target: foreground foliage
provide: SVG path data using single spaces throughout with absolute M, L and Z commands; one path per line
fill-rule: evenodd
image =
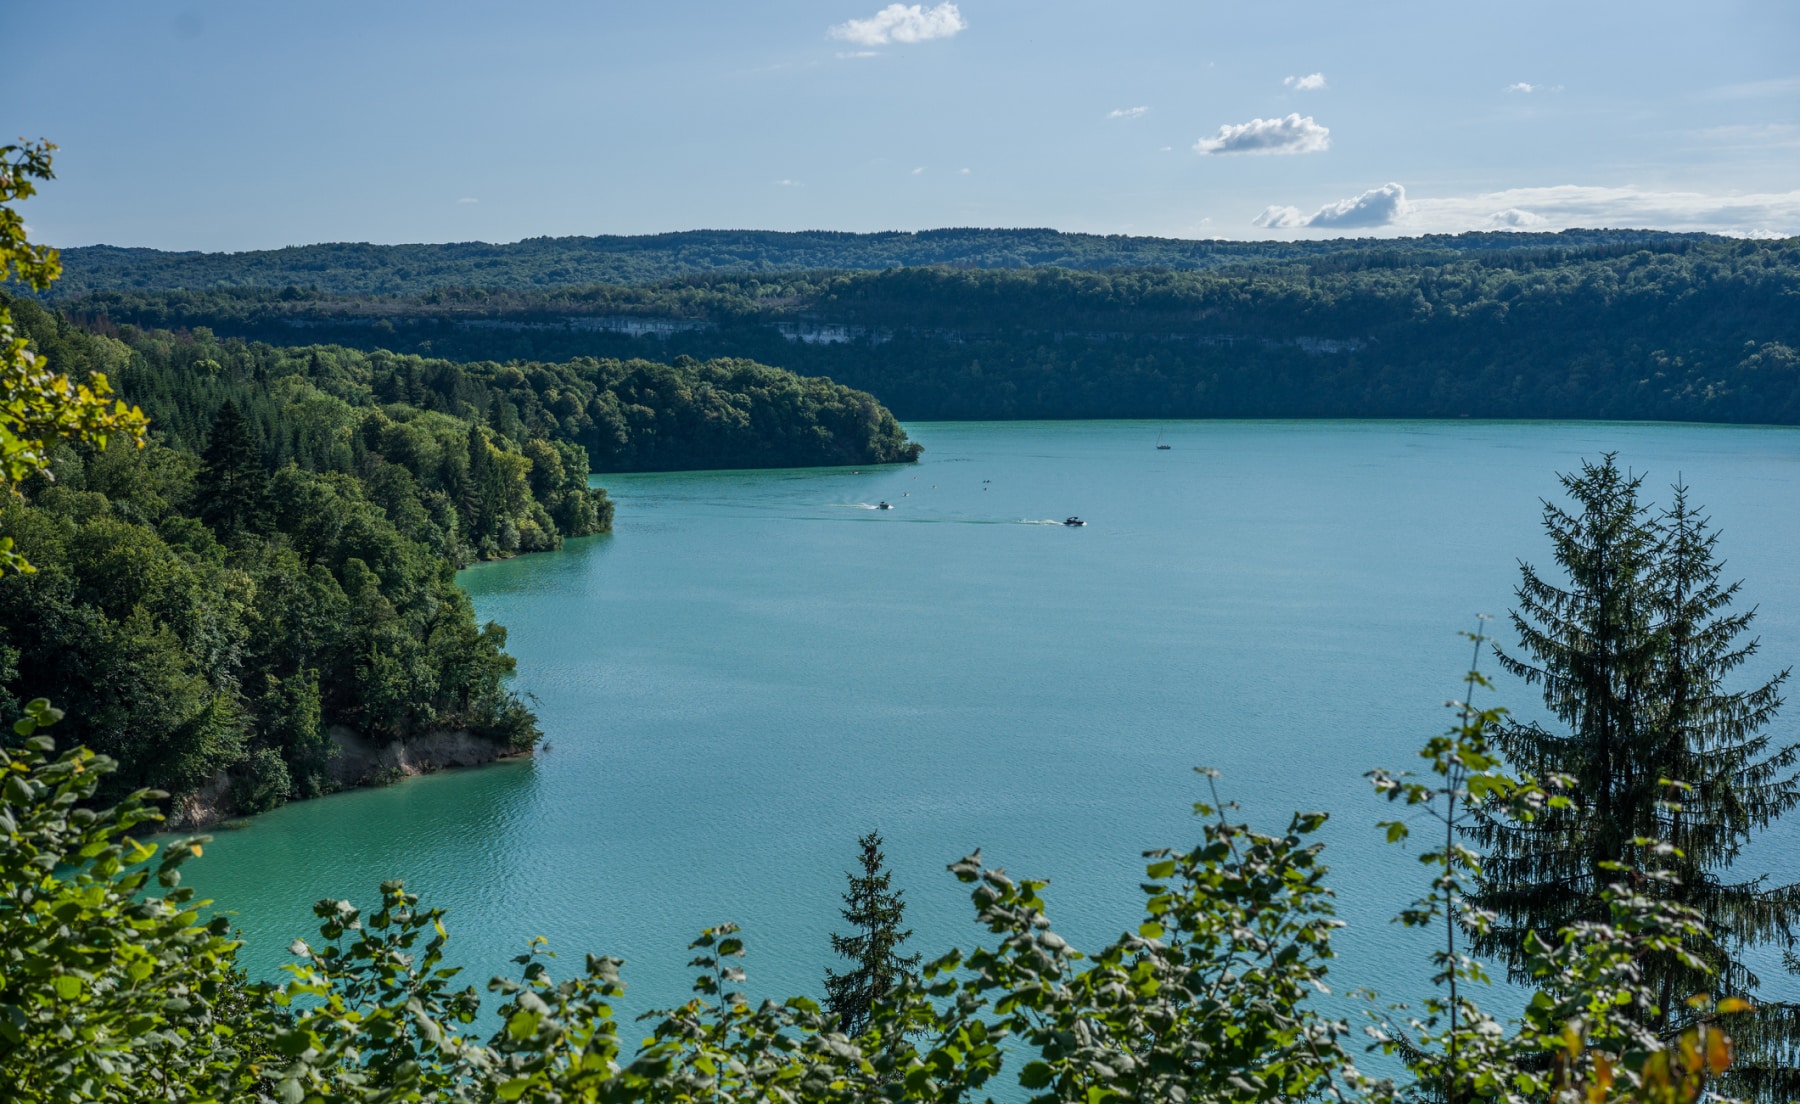
M 650 1038 L 634 1050 L 611 1011 L 623 987 L 618 959 L 589 956 L 580 975 L 557 981 L 536 942 L 519 959 L 519 975 L 491 981 L 498 1027 L 482 1038 L 479 996 L 443 964 L 444 915 L 390 882 L 373 912 L 329 898 L 318 903 L 319 940 L 297 942 L 286 982 L 250 986 L 232 966 L 236 945 L 179 883 L 178 864 L 201 854 L 204 838 L 171 844 L 160 861 L 129 833 L 157 815 L 145 791 L 99 813 L 83 806 L 113 764 L 82 748 L 56 756 L 40 729 L 58 719 L 46 702 L 31 703 L 0 763 L 0 1077 L 19 1101 L 234 1100 L 321 1102 L 931 1101 L 946 1104 L 1023 1094 L 1036 1104 L 1107 1104 L 1112 1101 L 1270 1102 L 1322 1097 L 1385 1104 L 1402 1098 L 1694 1102 L 1729 1066 L 1731 1044 L 1706 1016 L 1670 1040 L 1641 1026 L 1658 999 L 1638 965 L 1648 954 L 1680 954 L 1706 932 L 1694 911 L 1627 883 L 1665 874 L 1625 870 L 1604 896 L 1608 915 L 1529 944 L 1526 965 L 1537 992 L 1521 1021 L 1504 1026 L 1461 998 L 1461 1025 L 1418 1024 L 1409 1039 L 1377 1029 L 1377 1043 L 1402 1054 L 1413 1082 L 1381 1080 L 1359 1071 L 1348 1043 L 1351 1028 L 1312 1003 L 1326 985 L 1337 921 L 1316 836 L 1326 816 L 1300 813 L 1280 835 L 1232 822 L 1218 800 L 1195 806 L 1205 825 L 1195 848 L 1147 853 L 1143 923 L 1107 947 L 1082 954 L 1051 929 L 1043 882 L 1017 879 L 971 855 L 953 865 L 992 944 L 939 956 L 873 1004 L 867 1024 L 853 1036 L 809 998 L 753 1004 L 739 991 L 745 945 L 732 924 L 705 931 L 694 944 L 695 998 L 650 1016 Z M 1441 775 L 1459 758 L 1478 765 L 1482 724 L 1465 722 L 1424 753 Z

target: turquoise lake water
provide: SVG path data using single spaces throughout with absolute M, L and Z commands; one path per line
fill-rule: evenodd
M 1380 845 L 1373 822 L 1389 814 L 1360 776 L 1374 765 L 1408 767 L 1420 742 L 1446 725 L 1477 613 L 1505 614 L 1520 557 L 1546 565 L 1540 498 L 1558 494 L 1554 473 L 1614 449 L 1660 499 L 1679 472 L 1710 511 L 1765 646 L 1751 673 L 1764 677 L 1800 657 L 1800 430 L 1568 423 L 927 423 L 907 427 L 927 450 L 913 467 L 614 476 L 603 480 L 619 504 L 615 533 L 462 574 L 481 616 L 508 626 L 520 690 L 534 695 L 548 741 L 537 758 L 284 807 L 220 838 L 188 871 L 189 882 L 236 912 L 254 974 L 273 974 L 321 896 L 373 902 L 379 881 L 396 876 L 450 912 L 451 956 L 483 981 L 540 934 L 577 970 L 585 950 L 627 958 L 628 1012 L 685 1000 L 691 934 L 726 919 L 744 926 L 752 996 L 816 995 L 857 835 L 878 827 L 909 905 L 914 947 L 930 955 L 981 941 L 966 895 L 943 867 L 974 848 L 1015 875 L 1049 877 L 1052 920 L 1077 945 L 1097 945 L 1137 922 L 1142 849 L 1194 842 L 1195 765 L 1212 765 L 1252 823 L 1279 829 L 1296 807 L 1334 813 L 1325 836 L 1345 929 L 1334 981 L 1413 999 L 1424 990 L 1425 950 L 1388 921 L 1425 884 L 1414 852 Z M 1744 866 L 1800 878 L 1800 823 L 1762 839 Z M 1498 700 L 1529 716 L 1535 696 L 1502 679 Z M 1799 704 L 1777 726 L 1789 741 L 1800 727 Z M 1072 513 L 1091 522 L 1079 530 L 1052 523 Z

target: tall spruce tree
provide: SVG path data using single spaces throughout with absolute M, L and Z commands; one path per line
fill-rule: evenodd
M 1530 932 L 1544 937 L 1573 924 L 1606 920 L 1602 891 L 1622 878 L 1619 867 L 1664 869 L 1673 879 L 1643 881 L 1642 887 L 1696 908 L 1705 918 L 1714 938 L 1687 948 L 1705 968 L 1674 954 L 1641 964 L 1658 997 L 1657 1008 L 1639 1013 L 1648 1027 L 1669 1035 L 1698 1015 L 1685 1003 L 1690 995 L 1753 995 L 1761 980 L 1744 963 L 1747 947 L 1788 939 L 1800 887 L 1726 878 L 1751 835 L 1800 803 L 1797 745 L 1773 747 L 1766 729 L 1776 713 L 1786 670 L 1748 690 L 1728 690 L 1725 680 L 1756 653 L 1757 642 L 1743 639 L 1755 612 L 1730 610 L 1740 585 L 1721 583 L 1716 534 L 1677 485 L 1672 507 L 1658 515 L 1639 499 L 1642 479 L 1621 472 L 1610 454 L 1561 479 L 1576 511 L 1545 503 L 1544 522 L 1565 581 L 1552 582 L 1524 563 L 1512 618 L 1523 650 L 1498 655 L 1504 669 L 1541 689 L 1558 730 L 1535 723 L 1503 723 L 1493 741 L 1515 768 L 1542 779 L 1565 778 L 1568 805 L 1545 810 L 1529 822 L 1489 818 L 1478 823 L 1474 836 L 1486 854 L 1476 904 L 1495 918 L 1475 939 L 1477 951 L 1499 954 L 1517 976 Z M 1743 1055 L 1733 1077 L 1739 1090 L 1764 1100 L 1784 1099 L 1800 1089 L 1794 1059 L 1800 1056 L 1800 1015 L 1790 1006 L 1769 1002 L 1732 1027 Z M 1636 839 L 1662 840 L 1677 849 L 1673 855 L 1647 855 Z
M 263 531 L 267 520 L 268 500 L 268 474 L 249 423 L 229 398 L 221 406 L 215 417 L 197 480 L 197 494 L 200 517 L 225 541 L 236 535 Z
M 841 915 L 853 927 L 853 935 L 830 935 L 833 952 L 853 962 L 853 968 L 842 974 L 828 969 L 826 977 L 826 1009 L 837 1018 L 838 1028 L 849 1036 L 859 1035 L 870 1025 L 875 1009 L 920 962 L 920 955 L 902 955 L 899 948 L 913 933 L 901 927 L 904 917 L 903 891 L 892 888 L 879 832 L 873 831 L 859 838 L 861 875 L 847 872 L 848 886 Z

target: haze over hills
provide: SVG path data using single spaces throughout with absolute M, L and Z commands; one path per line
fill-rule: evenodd
M 390 245 L 332 243 L 233 253 L 176 252 L 100 245 L 63 249 L 64 274 L 52 293 L 62 299 L 94 291 L 302 287 L 335 294 L 406 295 L 452 286 L 521 290 L 601 284 L 626 284 L 718 273 L 767 273 L 812 270 L 856 271 L 928 265 L 992 269 L 1047 267 L 1078 269 L 1153 268 L 1211 270 L 1258 264 L 1303 262 L 1346 252 L 1429 263 L 1469 256 L 1543 249 L 1576 250 L 1609 247 L 1667 248 L 1682 241 L 1717 240 L 1713 235 L 1639 230 L 1569 230 L 1558 233 L 1485 232 L 1400 238 L 1305 241 L 1228 241 L 1065 233 L 1048 229 L 951 228 L 916 232 L 859 233 L 824 231 L 699 230 L 638 236 L 544 237 L 503 244 L 477 242 Z

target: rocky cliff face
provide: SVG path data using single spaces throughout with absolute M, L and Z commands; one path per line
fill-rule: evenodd
M 333 783 L 344 789 L 386 784 L 403 778 L 455 767 L 475 766 L 529 754 L 478 736 L 465 729 L 432 731 L 407 741 L 378 742 L 366 739 L 347 727 L 333 726 L 329 733 L 335 750 L 328 769 Z M 171 830 L 191 830 L 215 824 L 240 813 L 232 798 L 232 780 L 228 772 L 220 772 L 197 791 L 173 799 L 165 827 Z

